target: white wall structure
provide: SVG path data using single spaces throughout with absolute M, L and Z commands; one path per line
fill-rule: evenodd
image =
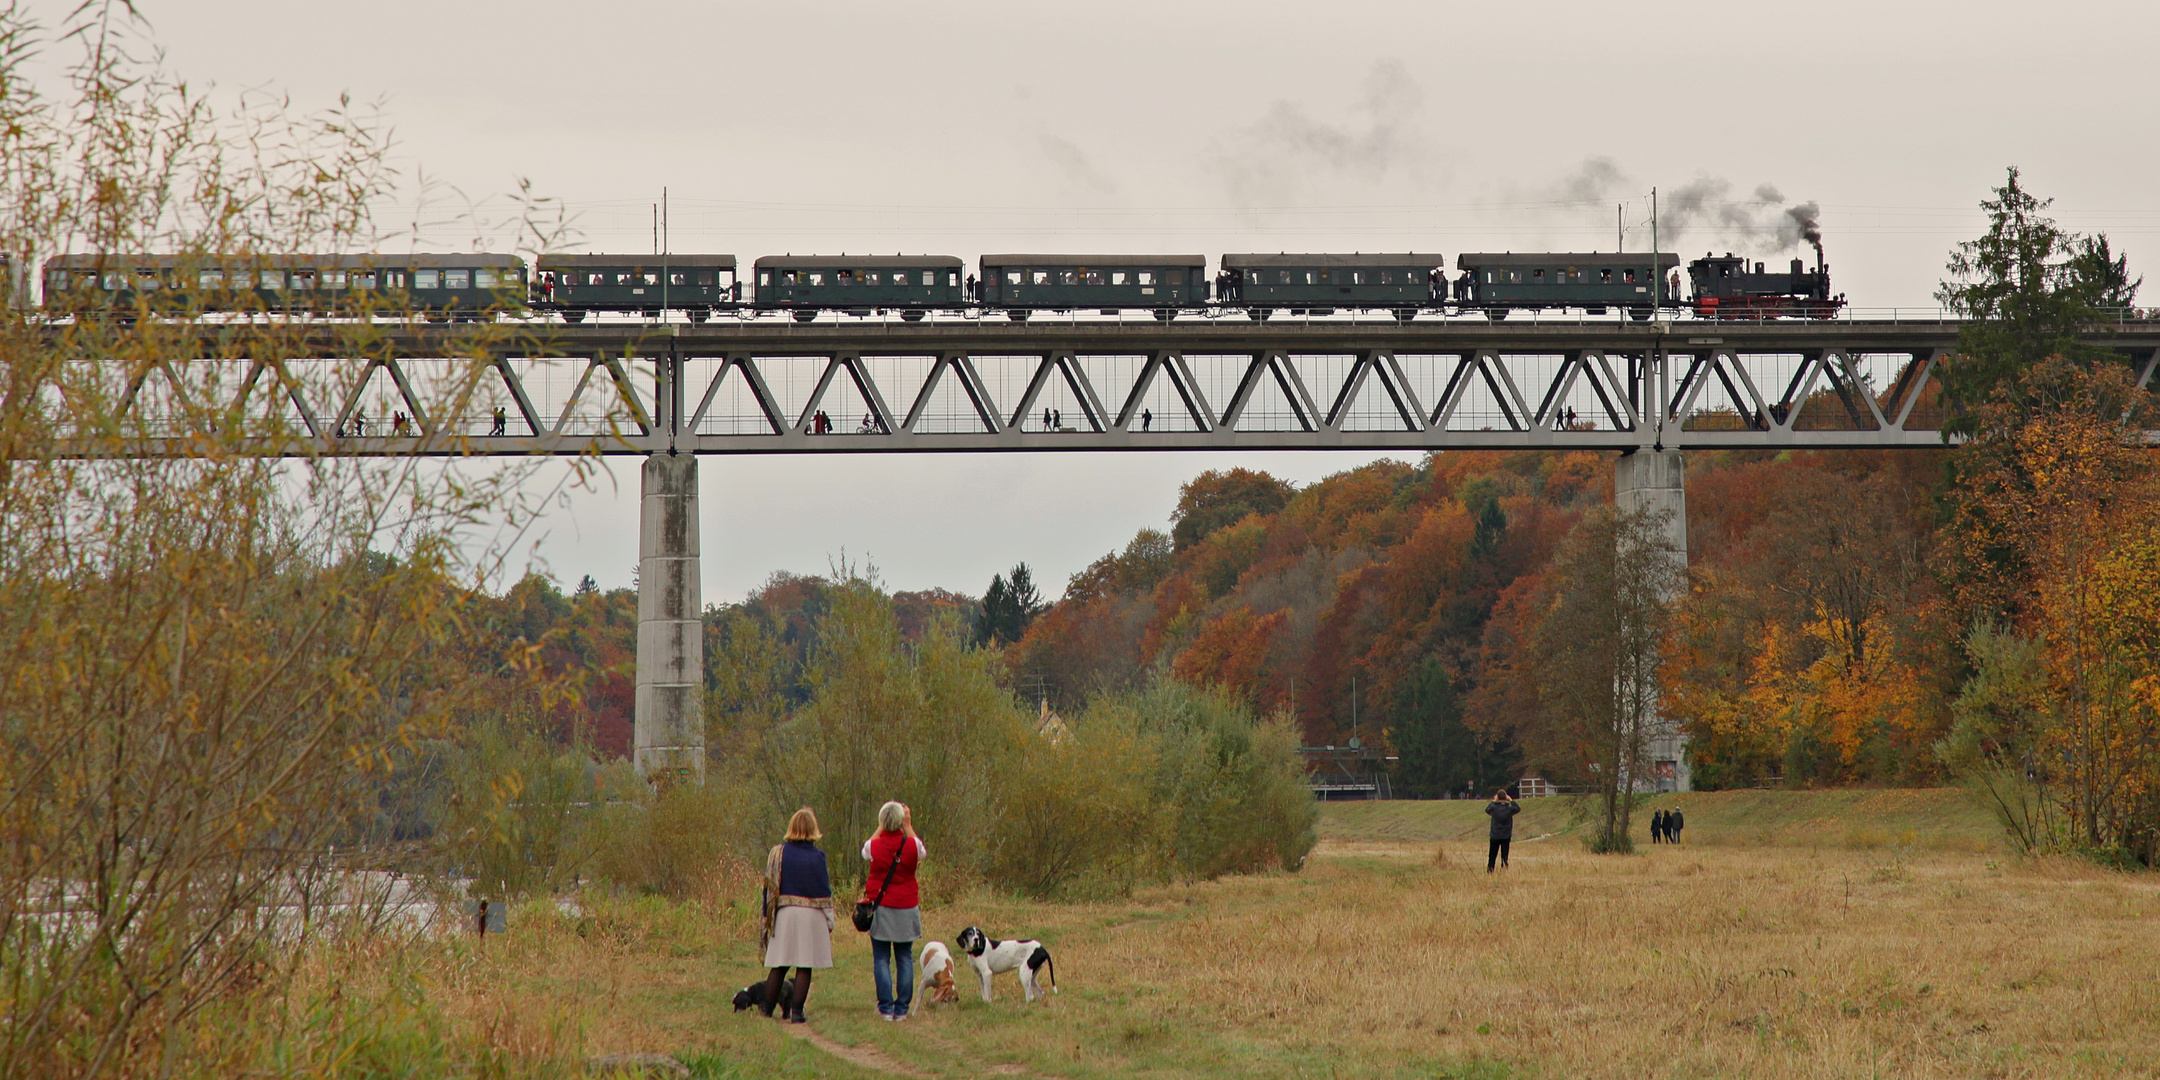
M 688 454 L 654 453 L 642 463 L 638 634 L 634 718 L 634 761 L 640 775 L 650 780 L 666 775 L 689 782 L 702 782 L 705 764 L 699 519 L 697 458 Z
M 1647 511 L 1665 517 L 1661 546 L 1678 572 L 1672 578 L 1683 582 L 1687 556 L 1684 455 L 1679 451 L 1645 447 L 1622 456 L 1615 466 L 1615 504 L 1624 513 Z M 1690 776 L 1685 752 L 1688 739 L 1677 718 L 1659 715 L 1652 718 L 1647 753 L 1653 774 L 1634 785 L 1640 790 L 1691 791 Z

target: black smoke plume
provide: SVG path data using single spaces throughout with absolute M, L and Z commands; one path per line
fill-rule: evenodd
M 1820 265 L 1822 254 L 1819 204 L 1812 201 L 1790 205 L 1778 187 L 1764 182 L 1745 195 L 1736 194 L 1735 185 L 1727 179 L 1705 175 L 1662 193 L 1659 202 L 1659 244 L 1667 250 L 1678 251 L 1693 238 L 1704 233 L 1725 249 L 1767 255 L 1789 250 L 1804 242 L 1813 245 Z M 1649 185 L 1626 174 L 1610 158 L 1595 156 L 1587 159 L 1545 189 L 1549 198 L 1566 204 L 1595 206 L 1602 215 L 1614 201 L 1640 199 Z

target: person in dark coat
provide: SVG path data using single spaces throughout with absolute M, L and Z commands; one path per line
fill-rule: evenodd
M 1650 820 L 1650 837 L 1653 844 L 1662 843 L 1665 827 L 1665 813 L 1662 809 L 1654 812 Z
M 781 985 L 790 966 L 796 968 L 792 997 L 782 1021 L 805 1024 L 804 1008 L 814 969 L 833 967 L 830 938 L 835 919 L 826 855 L 815 845 L 821 834 L 815 815 L 807 806 L 792 815 L 784 842 L 769 852 L 766 870 L 768 906 L 764 913 L 768 940 L 764 963 L 770 968 L 764 1010 L 771 1016 L 773 1005 L 782 1001 Z
M 1507 864 L 1513 829 L 1512 821 L 1515 815 L 1520 812 L 1520 806 L 1503 788 L 1497 791 L 1485 811 L 1491 819 L 1489 834 L 1488 873 L 1492 873 L 1496 864 L 1504 868 Z
M 1684 826 L 1684 816 L 1680 810 L 1674 809 L 1668 813 L 1666 820 L 1666 835 L 1668 843 L 1678 843 L 1681 831 Z

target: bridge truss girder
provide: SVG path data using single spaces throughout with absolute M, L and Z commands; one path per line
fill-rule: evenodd
M 1069 328 L 825 328 L 825 333 L 667 327 L 510 337 L 488 347 L 485 376 L 463 412 L 414 391 L 418 366 L 471 363 L 453 330 L 391 335 L 393 349 L 350 361 L 331 354 L 253 359 L 216 401 L 170 363 L 128 373 L 124 399 L 139 410 L 136 438 L 83 440 L 85 456 L 187 456 L 210 416 L 249 415 L 250 399 L 283 399 L 284 423 L 263 425 L 260 453 L 285 456 L 362 455 L 696 454 L 1349 449 L 1413 452 L 1444 449 L 1839 448 L 1940 447 L 1937 374 L 1955 341 L 1954 329 L 1831 325 L 1721 328 L 1717 337 L 1646 334 L 1633 326 L 1510 335 L 1443 328 L 1390 335 L 1352 326 L 1337 334 L 1180 331 L 1076 333 Z M 2160 354 L 2160 327 L 2147 335 L 2109 338 L 2148 386 Z M 160 378 L 171 386 L 162 396 L 143 393 Z M 385 415 L 394 409 L 407 419 L 394 431 Z

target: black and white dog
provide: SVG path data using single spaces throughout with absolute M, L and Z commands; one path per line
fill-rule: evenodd
M 957 946 L 969 957 L 979 979 L 983 1002 L 992 1001 L 992 976 L 1010 971 L 1017 972 L 1028 1002 L 1057 991 L 1053 962 L 1047 949 L 1037 940 L 1016 940 L 1000 941 L 988 938 L 981 929 L 970 925 L 956 939 Z M 1049 991 L 1042 990 L 1037 981 L 1042 969 L 1049 969 Z
M 734 1011 L 739 1013 L 754 1007 L 769 1014 L 774 1010 L 768 1007 L 767 997 L 768 983 L 763 979 L 741 988 L 733 997 Z M 794 995 L 793 981 L 782 981 L 777 1007 L 784 1011 L 792 1008 Z

